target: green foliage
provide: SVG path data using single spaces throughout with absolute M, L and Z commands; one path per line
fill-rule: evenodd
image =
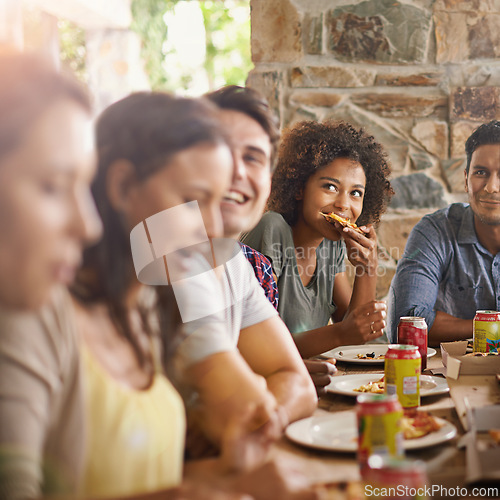
M 233 13 L 237 8 L 241 12 L 242 8 L 248 10 L 248 1 L 239 1 L 225 2 L 207 0 L 199 2 L 202 11 L 206 30 L 207 52 L 205 66 L 209 79 L 211 89 L 222 84 L 231 84 L 244 85 L 248 74 L 251 68 L 250 39 L 250 17 L 243 21 L 234 18 Z M 216 81 L 221 77 L 223 82 Z
M 166 87 L 167 80 L 167 76 L 163 66 L 165 41 L 167 37 L 167 27 L 163 19 L 164 14 L 175 5 L 176 0 L 133 0 L 131 6 L 133 20 L 131 29 L 138 33 L 142 41 L 142 54 L 145 65 L 145 69 L 149 77 L 150 83 L 153 89 L 161 89 Z
M 249 0 L 229 0 L 224 1 L 199 0 L 199 5 L 204 21 L 206 36 L 206 60 L 204 66 L 210 90 L 226 83 L 244 85 L 251 66 Z M 132 0 L 133 23 L 131 28 L 138 33 L 142 39 L 145 68 L 153 89 L 178 90 L 178 86 L 188 89 L 193 80 L 192 69 L 173 68 L 173 66 L 165 67 L 165 56 L 173 53 L 173 46 L 168 41 L 168 28 L 164 20 L 165 13 L 172 11 L 180 0 Z M 171 74 L 175 72 L 175 77 Z
M 59 19 L 57 24 L 59 33 L 60 55 L 61 61 L 64 66 L 68 68 L 83 82 L 87 83 L 88 77 L 86 69 L 86 54 L 85 35 L 84 30 L 78 27 L 69 21 L 63 19 Z

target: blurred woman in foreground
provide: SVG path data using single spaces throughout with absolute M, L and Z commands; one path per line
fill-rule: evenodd
M 33 498 L 44 492 L 53 493 L 75 491 L 82 469 L 84 456 L 83 410 L 77 337 L 70 311 L 70 298 L 64 288 L 73 278 L 81 259 L 82 245 L 99 237 L 101 226 L 88 188 L 95 171 L 95 161 L 89 99 L 79 85 L 34 56 L 2 52 L 0 59 L 0 420 L 0 498 Z

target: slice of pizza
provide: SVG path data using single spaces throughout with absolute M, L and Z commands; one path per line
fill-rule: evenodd
M 500 429 L 491 429 L 488 431 L 491 438 L 492 438 L 496 445 L 500 445 Z
M 347 227 L 351 228 L 361 234 L 365 234 L 357 225 L 351 222 L 348 218 L 344 218 L 338 215 L 333 212 L 326 214 L 322 212 L 320 212 L 325 218 L 327 221 L 331 222 L 336 221 L 340 223 L 343 227 Z
M 358 392 L 364 392 L 380 394 L 384 393 L 385 389 L 384 375 L 380 380 L 376 381 L 369 382 L 369 383 L 365 385 L 361 385 L 360 387 L 353 389 L 353 391 Z
M 422 437 L 438 430 L 442 427 L 442 424 L 434 417 L 425 411 L 411 410 L 405 410 L 401 423 L 403 434 L 405 439 L 414 439 Z

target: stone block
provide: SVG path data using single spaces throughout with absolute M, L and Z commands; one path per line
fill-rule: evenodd
M 368 1 L 339 7 L 328 12 L 326 18 L 326 23 L 329 35 L 328 42 L 328 49 L 335 54 L 338 59 L 345 61 L 368 61 L 390 63 L 413 63 L 425 61 L 431 28 L 431 13 L 425 9 L 391 0 L 380 0 L 376 2 Z
M 496 15 L 491 13 L 486 16 L 479 15 L 473 20 L 468 20 L 469 33 L 468 31 L 469 47 L 469 54 L 471 59 L 493 59 L 500 56 L 500 16 L 497 11 Z
M 427 9 L 431 9 L 434 4 L 436 0 L 414 0 L 413 2 L 414 4 L 419 6 L 422 8 Z
M 411 146 L 409 149 L 409 156 L 411 167 L 413 171 L 421 171 L 430 169 L 436 165 L 436 159 L 426 152 L 420 149 Z
M 306 14 L 304 18 L 303 29 L 303 36 L 304 38 L 303 43 L 305 51 L 308 54 L 318 55 L 323 53 L 323 13 L 317 16 Z
M 358 94 L 352 95 L 351 99 L 354 104 L 385 117 L 425 117 L 436 114 L 440 110 L 447 108 L 448 100 L 445 96 L 437 95 L 417 95 L 410 93 L 370 93 L 368 94 Z
M 294 67 L 291 71 L 291 87 L 306 87 L 315 88 L 319 87 L 336 88 L 349 88 L 371 86 L 374 84 L 376 74 L 375 70 L 360 69 L 355 67 L 331 66 L 305 66 L 301 67 Z
M 312 120 L 316 121 L 320 120 L 319 110 L 317 110 L 300 106 L 287 106 L 287 111 L 283 125 L 283 128 L 289 127 L 293 125 L 298 122 L 306 120 Z
M 441 208 L 447 205 L 444 195 L 444 189 L 442 185 L 433 179 L 422 173 L 417 173 L 398 177 L 390 181 L 396 194 L 392 198 L 390 205 L 391 209 L 406 209 Z
M 436 63 L 460 62 L 472 59 L 491 59 L 500 57 L 500 13 L 489 13 L 486 17 L 483 13 L 473 12 L 449 12 L 439 11 L 434 14 L 436 45 Z
M 443 159 L 448 157 L 449 142 L 448 133 L 448 126 L 446 122 L 431 120 L 423 120 L 416 123 L 412 130 L 412 137 L 429 152 L 438 158 Z
M 476 66 L 467 65 L 464 69 L 465 76 L 463 84 L 453 86 L 463 86 L 476 87 L 489 85 L 490 86 L 500 86 L 500 64 L 497 62 L 489 64 L 480 64 Z
M 469 50 L 467 24 L 467 14 L 461 12 L 457 13 L 447 12 L 436 12 L 434 16 L 436 47 L 436 63 L 443 63 L 460 62 L 469 58 Z
M 459 87 L 452 92 L 450 96 L 450 118 L 452 121 L 461 120 L 468 120 L 482 122 L 500 118 L 500 87 Z
M 464 193 L 465 180 L 464 179 L 464 172 L 466 164 L 466 160 L 463 158 L 454 158 L 452 159 L 443 161 L 441 165 L 442 165 L 443 176 L 448 186 L 451 193 L 458 194 Z
M 281 122 L 281 98 L 284 82 L 284 74 L 280 71 L 260 71 L 254 68 L 249 74 L 246 83 L 247 86 L 253 88 L 261 93 L 268 101 L 270 107 Z
M 303 54 L 302 47 L 302 27 L 301 18 L 294 5 L 290 0 L 251 0 L 251 14 L 252 18 L 251 29 L 251 43 L 252 59 L 254 63 L 269 62 L 292 62 L 301 58 Z
M 435 0 L 434 7 L 434 11 L 440 10 L 466 12 L 479 12 L 483 13 L 498 12 L 500 11 L 500 2 L 497 0 Z
M 399 123 L 394 123 L 389 119 L 383 120 L 376 116 L 370 113 L 363 112 L 358 108 L 347 102 L 339 106 L 326 115 L 326 118 L 337 119 L 342 119 L 352 124 L 357 127 L 362 127 L 369 133 L 374 136 L 377 141 L 381 143 L 388 154 L 392 172 L 395 173 L 400 173 L 406 170 L 408 161 L 408 156 L 409 144 L 407 135 L 403 131 Z
M 426 73 L 403 74 L 395 73 L 379 73 L 376 78 L 375 84 L 379 86 L 403 87 L 408 86 L 416 87 L 423 86 L 435 86 L 439 85 L 443 77 L 443 74 L 439 72 L 430 72 Z
M 468 138 L 472 133 L 480 124 L 476 122 L 461 121 L 454 123 L 452 123 L 450 131 L 451 135 L 451 141 L 450 158 L 465 158 L 465 143 Z
M 289 102 L 293 105 L 302 105 L 318 107 L 335 107 L 344 100 L 348 96 L 337 94 L 337 93 L 317 91 L 295 91 L 291 94 Z
M 402 214 L 394 214 L 390 213 L 385 215 L 377 229 L 377 233 L 379 245 L 385 250 L 396 263 L 400 260 L 403 254 L 406 243 L 410 233 L 413 228 L 420 220 L 422 216 L 422 213 Z
M 446 76 L 446 83 L 451 87 L 471 87 L 494 86 L 500 86 L 500 64 L 496 60 L 495 62 L 472 64 L 473 63 L 462 65 L 451 65 L 447 67 Z

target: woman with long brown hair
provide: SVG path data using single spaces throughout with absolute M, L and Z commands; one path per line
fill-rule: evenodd
M 97 122 L 98 171 L 91 188 L 103 223 L 103 238 L 85 252 L 82 268 L 73 287 L 77 321 L 82 342 L 84 380 L 86 384 L 86 412 L 89 434 L 83 491 L 86 495 L 104 497 L 151 494 L 159 497 L 168 489 L 181 484 L 184 446 L 185 416 L 181 400 L 164 374 L 172 348 L 176 345 L 181 320 L 189 321 L 182 299 L 193 305 L 193 297 L 182 297 L 177 284 L 192 280 L 214 265 L 211 241 L 224 235 L 220 203 L 230 184 L 233 171 L 233 158 L 224 130 L 219 122 L 219 112 L 208 100 L 183 98 L 157 92 L 144 92 L 130 95 L 106 109 Z M 287 482 L 268 466 L 259 468 L 260 448 L 266 451 L 268 443 L 266 432 L 255 431 L 254 422 L 260 419 L 259 400 L 254 398 L 254 409 L 235 416 L 227 425 L 220 458 L 191 466 L 191 474 L 200 474 L 220 488 L 254 493 L 256 483 L 247 476 L 226 476 L 234 467 L 233 459 L 237 453 L 245 455 L 255 453 L 242 467 L 251 466 L 268 485 L 265 493 L 255 490 L 257 498 L 312 498 L 312 491 L 290 492 Z M 193 287 L 195 313 L 217 293 L 218 280 L 216 273 L 205 294 Z M 184 488 L 182 494 L 195 498 L 213 495 L 204 491 L 190 492 Z

